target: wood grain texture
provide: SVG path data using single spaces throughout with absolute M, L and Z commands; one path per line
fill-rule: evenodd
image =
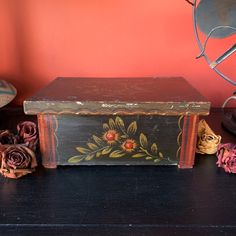
M 195 89 L 184 79 L 179 77 L 175 78 L 58 78 L 31 98 L 27 99 L 24 103 L 24 109 L 26 114 L 36 114 L 40 113 L 61 114 L 94 115 L 129 114 L 133 115 L 142 114 L 176 115 L 185 114 L 199 114 L 206 115 L 209 113 L 210 103 Z

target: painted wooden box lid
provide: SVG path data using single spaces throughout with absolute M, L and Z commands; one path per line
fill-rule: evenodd
M 183 78 L 179 77 L 163 78 L 88 78 L 66 77 L 60 77 L 51 82 L 49 85 L 40 91 L 34 96 L 24 101 L 24 110 L 26 114 L 66 114 L 89 115 L 107 115 L 124 114 L 132 115 L 136 114 L 167 115 L 191 114 L 206 115 L 209 113 L 210 103 L 194 88 Z

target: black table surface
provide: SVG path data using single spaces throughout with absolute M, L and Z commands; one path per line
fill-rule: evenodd
M 0 235 L 86 235 L 186 235 L 236 235 L 236 175 L 225 173 L 223 169 L 216 167 L 216 157 L 212 155 L 197 155 L 195 167 L 189 170 L 180 170 L 176 167 L 140 166 L 103 166 L 59 167 L 55 169 L 46 169 L 39 167 L 36 172 L 17 180 L 7 179 L 0 176 Z M 20 109 L 10 109 L 6 108 L 0 110 L 0 129 L 8 128 L 13 129 L 18 121 L 29 119 L 34 121 L 35 117 L 25 117 Z M 215 110 L 208 117 L 204 117 L 216 133 L 222 135 L 224 143 L 236 141 L 236 137 L 223 130 L 221 126 L 221 111 Z

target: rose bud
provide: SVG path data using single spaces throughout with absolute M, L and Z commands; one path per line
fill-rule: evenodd
M 19 123 L 17 126 L 17 130 L 19 139 L 19 143 L 23 144 L 28 147 L 34 151 L 36 150 L 38 142 L 38 134 L 37 127 L 35 123 L 30 121 L 26 121 Z
M 3 176 L 16 179 L 29 173 L 32 173 L 37 165 L 36 159 L 35 155 L 33 151 L 27 147 L 23 145 L 2 145 L 0 148 L 0 153 L 1 165 L 0 172 Z
M 1 145 L 10 144 L 16 144 L 17 142 L 17 138 L 8 130 L 0 130 L 0 143 Z

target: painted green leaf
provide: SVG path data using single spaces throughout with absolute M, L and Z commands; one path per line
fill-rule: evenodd
M 124 138 L 128 138 L 128 136 L 126 135 L 122 135 L 119 137 Z
M 139 158 L 144 157 L 148 154 L 142 153 L 138 153 L 131 156 L 134 158 Z
M 163 154 L 161 153 L 163 152 L 159 152 L 159 156 L 162 160 L 164 158 Z
M 99 158 L 102 154 L 102 152 L 100 151 L 96 153 L 96 157 Z
M 117 151 L 112 151 L 114 152 L 110 153 L 109 157 L 112 158 L 119 158 L 124 156 L 126 154 L 122 151 L 116 150 Z
M 134 135 L 136 133 L 137 129 L 137 123 L 138 122 L 134 121 L 128 126 L 127 133 L 130 135 Z
M 107 131 L 110 129 L 108 124 L 106 123 L 103 124 L 103 128 L 106 132 Z
M 88 147 L 93 150 L 95 150 L 99 147 L 95 144 L 91 143 L 87 143 Z
M 148 160 L 152 160 L 153 158 L 149 156 L 148 156 L 144 159 Z
M 76 155 L 78 156 L 74 156 L 70 158 L 69 158 L 68 162 L 71 163 L 77 163 L 83 160 L 84 158 L 84 156 L 82 155 Z
M 155 154 L 157 154 L 158 148 L 157 149 L 157 144 L 155 143 L 153 143 L 151 147 L 151 152 Z
M 95 142 L 99 145 L 103 145 L 103 143 L 102 139 L 98 137 L 95 135 L 92 136 Z
M 92 160 L 95 155 L 93 154 L 89 154 L 91 155 L 87 155 L 85 159 L 87 161 L 88 161 Z
M 90 150 L 82 147 L 76 147 L 76 150 L 81 153 L 84 154 L 86 154 L 90 152 Z
M 157 159 L 154 160 L 155 163 L 157 163 L 161 161 L 161 160 L 157 158 Z
M 115 129 L 116 127 L 114 120 L 111 118 L 109 120 L 109 125 L 111 129 Z
M 122 129 L 123 131 L 125 129 L 125 125 L 123 121 L 120 117 L 117 116 L 115 120 L 116 125 Z
M 139 139 L 140 143 L 142 147 L 146 148 L 148 145 L 147 137 L 142 133 L 141 132 Z
M 111 147 L 107 147 L 109 148 L 104 148 L 106 149 L 102 150 L 101 154 L 104 155 L 105 155 L 111 152 L 112 148 Z

